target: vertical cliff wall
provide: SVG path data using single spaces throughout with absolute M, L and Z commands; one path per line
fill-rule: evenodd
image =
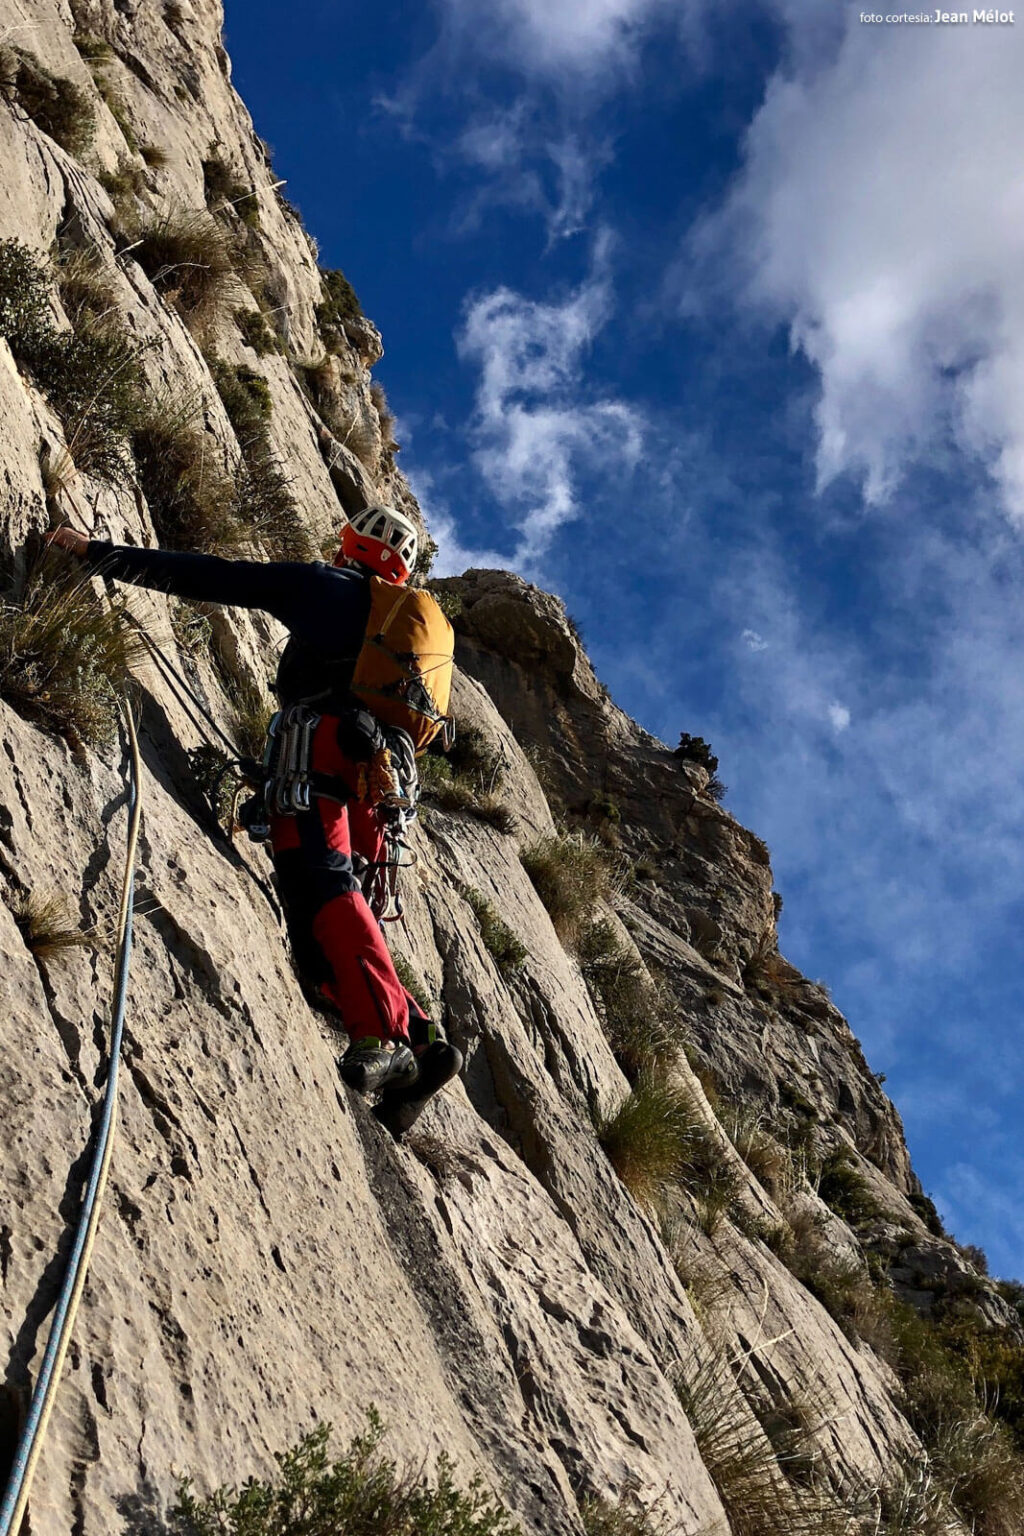
M 206 1487 L 272 1471 L 274 1454 L 326 1419 L 342 1444 L 377 1404 L 393 1454 L 430 1470 L 443 1450 L 491 1486 L 532 1536 L 596 1530 L 595 1499 L 691 1536 L 793 1530 L 812 1506 L 846 1531 L 958 1530 L 957 1503 L 931 1482 L 903 1367 L 909 1315 L 1018 1345 L 1015 1307 L 940 1231 L 911 1169 L 899 1119 L 830 998 L 778 955 L 769 851 L 714 801 L 703 769 L 675 756 L 614 707 L 555 599 L 505 573 L 473 572 L 440 584 L 460 634 L 455 709 L 469 752 L 453 779 L 434 767 L 395 946 L 466 1053 L 465 1078 L 440 1096 L 406 1146 L 394 1146 L 335 1072 L 344 1037 L 307 1005 L 292 967 L 267 859 L 219 830 L 189 764 L 205 733 L 149 662 L 136 661 L 145 807 L 120 1135 L 95 1260 L 31 1509 L 32 1532 L 159 1530 L 181 1474 Z M 317 552 L 349 511 L 379 493 L 420 514 L 395 464 L 385 400 L 370 378 L 381 340 L 337 275 L 325 275 L 231 84 L 215 0 L 0 0 L 0 463 L 7 620 L 31 594 L 39 533 L 61 515 L 119 542 L 206 542 L 252 556 Z M 62 723 L 52 692 L 11 689 L 19 658 L 8 647 L 0 703 L 0 936 L 4 1013 L 0 1084 L 6 1152 L 0 1174 L 0 1288 L 5 1370 L 0 1406 L 0 1462 L 7 1460 L 45 1337 L 103 1078 L 110 964 L 101 947 L 35 953 L 25 902 L 59 891 L 81 931 L 111 932 L 127 814 L 122 750 Z M 228 732 L 258 709 L 283 634 L 263 616 L 213 611 L 192 621 L 174 601 L 132 592 L 127 601 Z M 644 1184 L 618 1114 L 654 1084 L 680 1117 L 689 1156 Z M 747 1504 L 708 1428 L 709 1406 L 759 1466 Z M 567 919 L 544 882 L 577 856 L 591 888 Z M 73 392 L 99 336 L 121 361 Z M 105 414 L 119 367 L 134 393 L 121 417 Z

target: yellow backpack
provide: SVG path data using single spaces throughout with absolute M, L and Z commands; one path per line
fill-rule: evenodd
M 352 675 L 351 690 L 383 723 L 407 731 L 419 756 L 447 723 L 454 652 L 454 631 L 432 595 L 420 589 L 397 586 L 373 575 L 370 579 L 371 604 L 366 636 Z

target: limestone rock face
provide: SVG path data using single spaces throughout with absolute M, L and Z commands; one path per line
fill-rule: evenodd
M 607 698 L 558 599 L 504 572 L 473 571 L 437 585 L 462 602 L 454 711 L 486 746 L 513 826 L 427 798 L 405 893 L 406 923 L 388 934 L 466 1055 L 465 1073 L 430 1108 L 406 1146 L 396 1147 L 336 1075 L 344 1037 L 308 1006 L 290 961 L 269 863 L 262 851 L 219 830 L 188 763 L 206 730 L 151 663 L 137 669 L 144 807 L 119 1135 L 97 1249 L 30 1511 L 35 1536 L 162 1529 L 167 1505 L 186 1470 L 202 1488 L 272 1472 L 274 1454 L 326 1419 L 343 1445 L 376 1403 L 394 1456 L 430 1471 L 444 1450 L 466 1480 L 478 1472 L 534 1536 L 582 1536 L 580 1501 L 592 1496 L 651 1507 L 683 1536 L 728 1532 L 719 1491 L 677 1390 L 712 1349 L 725 1349 L 744 1436 L 759 1444 L 797 1399 L 814 1401 L 813 1450 L 834 1484 L 876 1489 L 922 1453 L 902 1412 L 897 1381 L 865 1336 L 841 1328 L 783 1260 L 803 1234 L 849 1267 L 882 1261 L 911 1298 L 965 1294 L 993 1327 L 1014 1328 L 1016 1315 L 950 1243 L 928 1232 L 898 1118 L 829 997 L 778 955 L 768 850 L 710 797 L 707 773 L 676 758 Z M 264 380 L 270 441 L 315 546 L 376 494 L 420 515 L 389 448 L 368 371 L 383 353 L 376 327 L 357 314 L 328 330 L 315 254 L 231 85 L 217 0 L 0 0 L 0 41 L 24 47 L 93 103 L 93 146 L 76 159 L 10 103 L 0 102 L 0 235 L 43 255 L 59 239 L 93 251 L 143 352 L 149 390 L 200 401 L 208 449 L 231 467 L 241 451 L 210 371 L 216 359 Z M 0 1173 L 1 1469 L 37 1368 L 84 1179 L 95 1106 L 104 1080 L 111 961 L 101 947 L 34 955 L 15 916 L 26 895 L 61 891 L 82 929 L 109 936 L 116 916 L 127 810 L 123 753 L 73 746 L 0 700 L 0 986 L 4 1000 L 0 1087 L 6 1153 Z M 619 877 L 594 908 L 645 983 L 668 997 L 689 1045 L 665 1070 L 689 1100 L 731 1192 L 713 1213 L 685 1186 L 658 1212 L 620 1180 L 596 1132 L 628 1096 L 602 1005 L 555 929 L 519 854 L 555 831 L 556 821 L 605 840 Z M 46 395 L 0 338 L 0 554 L 14 602 L 34 556 L 31 539 L 61 515 L 119 541 L 156 542 L 153 512 L 137 485 L 51 472 L 73 449 Z M 214 197 L 212 214 L 247 247 L 228 300 L 196 335 L 118 230 L 127 173 L 138 216 L 205 207 L 214 152 L 260 212 L 244 230 Z M 199 644 L 188 643 L 180 604 L 132 590 L 129 608 L 173 658 L 218 724 L 231 731 L 244 684 L 263 690 L 284 634 L 265 616 L 209 612 Z M 789 1164 L 755 1177 L 737 1106 L 821 1173 L 820 1193 Z M 524 952 L 518 965 L 501 959 L 482 913 L 501 918 Z M 825 1200 L 828 1169 L 861 1199 L 863 1220 Z M 343 399 L 351 423 L 378 423 L 361 446 L 329 403 Z M 249 345 L 262 315 L 273 336 L 270 350 Z

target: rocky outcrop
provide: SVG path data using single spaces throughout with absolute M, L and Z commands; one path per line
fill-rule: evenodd
M 377 1404 L 394 1454 L 432 1469 L 442 1450 L 497 1491 L 530 1536 L 581 1533 L 580 1499 L 636 1500 L 688 1536 L 728 1530 L 720 1490 L 677 1389 L 712 1351 L 723 1351 L 745 1434 L 757 1444 L 802 1403 L 813 1457 L 832 1486 L 876 1491 L 921 1455 L 892 1372 L 863 1332 L 833 1320 L 791 1255 L 801 1232 L 849 1271 L 884 1265 L 907 1297 L 932 1310 L 953 1295 L 1011 1334 L 1016 1314 L 949 1241 L 929 1232 L 897 1115 L 830 999 L 779 956 L 768 849 L 709 796 L 707 776 L 638 727 L 606 696 L 558 600 L 506 573 L 473 571 L 437 585 L 461 604 L 454 712 L 486 745 L 514 815 L 511 829 L 428 801 L 395 948 L 419 975 L 467 1058 L 463 1079 L 440 1096 L 407 1146 L 395 1147 L 335 1073 L 341 1036 L 308 1006 L 291 965 L 266 857 L 218 830 L 189 767 L 203 730 L 153 666 L 137 667 L 145 808 L 119 1139 L 99 1243 L 30 1513 L 34 1533 L 158 1530 L 182 1472 L 209 1486 L 272 1470 L 273 1454 L 325 1419 L 343 1441 Z M 0 40 L 28 51 L 91 103 L 97 129 L 89 152 L 72 155 L 11 99 L 0 105 L 0 241 L 94 252 L 157 397 L 199 399 L 207 449 L 230 468 L 242 450 L 210 369 L 244 367 L 263 380 L 267 432 L 314 546 L 375 493 L 419 512 L 396 466 L 370 376 L 381 340 L 364 316 L 330 314 L 312 243 L 287 203 L 230 80 L 215 1 L 0 0 Z M 110 960 L 101 947 L 34 955 L 15 916 L 26 894 L 60 890 L 85 931 L 112 931 L 127 810 L 120 753 L 70 744 L 0 700 L 0 933 L 5 1019 L 0 1081 L 6 1148 L 0 1191 L 0 1295 L 6 1367 L 0 1402 L 0 1465 L 6 1460 L 39 1357 L 80 1192 L 104 1060 Z M 715 1214 L 684 1183 L 658 1211 L 629 1192 L 594 1130 L 629 1094 L 600 1000 L 557 933 L 519 854 L 559 825 L 604 839 L 618 879 L 593 905 L 644 984 L 670 1003 L 687 1045 L 664 1070 L 689 1100 L 730 1186 Z M 122 541 L 155 542 L 154 510 L 130 474 L 119 483 L 67 469 L 76 452 L 47 393 L 0 338 L 4 569 L 19 594 L 36 535 L 60 514 Z M 263 688 L 281 632 L 262 616 L 211 614 L 205 640 L 187 645 L 175 604 L 133 591 L 129 608 L 173 655 L 214 717 L 228 728 L 243 684 Z M 143 271 L 124 232 L 126 194 L 139 217 L 210 207 L 241 253 L 227 300 L 198 327 L 161 276 Z M 209 191 L 211 157 L 227 168 L 259 213 L 245 225 Z M 736 1116 L 769 1131 L 780 1162 L 757 1177 Z M 520 965 L 502 963 L 480 918 L 489 906 L 524 950 Z M 827 1176 L 860 1206 L 828 1199 Z M 72 324 L 54 292 L 54 323 Z

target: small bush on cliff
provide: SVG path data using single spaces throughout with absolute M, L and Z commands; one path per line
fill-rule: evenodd
M 95 132 L 95 114 L 91 103 L 81 88 L 68 79 L 55 75 L 32 54 L 18 47 L 2 47 L 0 51 L 0 91 L 9 103 L 19 109 L 41 130 L 73 156 L 81 156 L 92 142 Z
M 66 292 L 76 327 L 70 331 L 56 330 L 49 302 L 50 278 L 45 264 L 26 247 L 14 240 L 0 242 L 0 334 L 5 336 L 17 361 L 31 374 L 47 396 L 65 430 L 71 455 L 79 469 L 116 482 L 125 480 L 127 473 L 126 439 L 139 415 L 144 384 L 139 345 L 125 332 L 117 316 L 103 310 L 100 277 L 94 278 L 92 296 L 87 299 L 84 261 L 57 274 L 63 297 Z
M 196 1498 L 189 1479 L 182 1484 L 172 1516 L 172 1529 L 181 1536 L 221 1536 L 228 1531 L 240 1536 L 342 1536 L 522 1536 L 499 1502 L 475 1478 L 464 1492 L 455 1487 L 452 1461 L 441 1455 L 434 1487 L 416 1473 L 403 1472 L 379 1452 L 384 1427 L 371 1409 L 367 1430 L 356 1436 L 340 1459 L 331 1462 L 328 1450 L 330 1426 L 321 1424 L 288 1452 L 277 1455 L 279 1477 L 263 1482 L 251 1479 L 240 1488 L 222 1488 L 206 1499 Z
M 579 1513 L 585 1536 L 671 1536 L 671 1528 L 655 1513 L 639 1510 L 624 1498 L 614 1502 L 588 1495 L 579 1502 Z
M 86 742 L 102 746 L 115 737 L 118 704 L 131 680 L 130 667 L 139 659 L 141 643 L 115 610 L 97 597 L 89 581 L 66 574 L 56 574 L 48 559 L 19 602 L 11 597 L 0 599 L 0 694 L 18 713 L 65 736 L 72 744 Z
M 260 210 L 257 196 L 252 186 L 240 180 L 218 151 L 217 146 L 211 146 L 208 156 L 202 163 L 205 202 L 210 210 L 217 213 L 232 212 L 249 228 L 256 229 L 260 227 Z
M 609 894 L 610 884 L 607 856 L 596 843 L 580 834 L 559 833 L 541 839 L 520 853 L 521 861 L 549 915 L 559 937 L 570 946 L 576 942 L 584 919 L 598 900 Z

